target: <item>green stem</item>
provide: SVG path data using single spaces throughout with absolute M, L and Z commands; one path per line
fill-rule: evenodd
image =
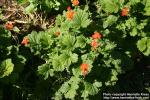
M 86 5 L 88 5 L 88 1 L 86 0 Z

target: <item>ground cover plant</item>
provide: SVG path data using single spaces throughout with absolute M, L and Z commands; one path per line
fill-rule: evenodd
M 103 93 L 149 93 L 150 91 L 150 40 L 150 0 L 0 0 L 0 100 L 71 100 L 103 100 Z

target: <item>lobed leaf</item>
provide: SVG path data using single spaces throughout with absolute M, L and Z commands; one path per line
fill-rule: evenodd
M 14 64 L 13 64 L 11 59 L 7 58 L 9 59 L 4 60 L 0 65 L 0 78 L 2 78 L 11 74 L 14 68 Z

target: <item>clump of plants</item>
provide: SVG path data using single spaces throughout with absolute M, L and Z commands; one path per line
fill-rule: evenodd
M 137 62 L 136 57 L 139 57 L 138 62 L 144 57 L 149 57 L 150 53 L 149 21 L 150 10 L 150 2 L 147 0 L 94 0 L 96 1 L 88 0 L 66 0 L 68 1 L 60 0 L 24 0 L 30 4 L 25 7 L 24 13 L 27 17 L 29 23 L 21 23 L 27 27 L 28 27 L 26 31 L 21 31 L 21 28 L 15 28 L 14 21 L 10 22 L 8 21 L 1 27 L 0 40 L 0 51 L 2 54 L 0 62 L 0 79 L 6 78 L 17 77 L 12 74 L 19 75 L 26 69 L 24 69 L 17 71 L 18 67 L 22 68 L 25 66 L 29 66 L 31 65 L 26 63 L 31 60 L 33 56 L 39 58 L 42 63 L 33 65 L 33 70 L 37 73 L 34 75 L 38 77 L 36 81 L 41 80 L 39 81 L 50 83 L 49 85 L 51 89 L 48 89 L 48 92 L 53 92 L 42 98 L 46 98 L 58 100 L 65 99 L 78 99 L 76 100 L 85 99 L 83 100 L 90 99 L 96 96 L 96 99 L 102 99 L 101 93 L 103 92 L 105 88 L 115 86 L 118 81 L 119 75 L 124 74 L 134 69 Z M 45 22 L 49 21 L 49 12 L 59 10 L 52 23 L 52 24 Z M 16 44 L 12 44 L 13 38 L 13 33 L 17 34 L 17 38 L 19 38 L 19 42 Z M 38 16 L 37 12 L 43 11 L 42 16 L 43 16 L 45 13 L 46 17 L 37 17 L 35 18 L 36 14 Z M 31 96 L 26 96 L 29 98 L 38 98 L 35 91 Z M 32 57 L 27 57 L 24 52 L 26 49 Z M 44 23 L 43 24 L 39 24 L 41 30 L 36 29 L 39 28 L 36 26 L 39 21 Z M 29 21 L 37 22 L 35 25 Z M 21 35 L 20 32 L 24 32 Z M 40 88 L 38 86 L 34 88 Z M 36 85 L 39 83 L 37 81 Z M 34 20 L 37 18 L 38 20 Z M 35 28 L 31 27 L 35 26 Z

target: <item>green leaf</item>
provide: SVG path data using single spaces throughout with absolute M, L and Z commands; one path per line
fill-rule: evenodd
M 71 59 L 72 63 L 76 63 L 78 60 L 78 55 L 74 53 L 72 54 L 71 55 Z
M 70 78 L 71 79 L 66 82 L 65 81 L 63 85 L 62 83 L 62 85 L 59 90 L 58 89 L 57 95 L 55 94 L 56 97 L 58 95 L 59 97 L 61 93 L 61 97 L 64 93 L 65 98 L 72 99 L 74 99 L 77 94 L 76 92 L 79 87 L 80 78 L 73 76 Z
M 65 95 L 65 98 L 73 99 L 75 96 L 77 94 L 75 89 L 71 88 L 70 89 Z
M 75 76 L 72 76 L 68 82 L 71 84 L 79 84 L 80 80 L 80 78 Z
M 111 81 L 115 81 L 119 79 L 117 77 L 118 73 L 116 70 L 115 70 L 112 70 L 112 71 Z
M 98 87 L 98 88 L 102 86 L 102 83 L 97 81 L 96 80 L 93 84 L 94 87 Z
M 40 66 L 38 66 L 38 73 L 42 75 L 43 75 L 45 80 L 50 76 L 53 76 L 54 75 L 54 71 L 51 67 L 50 69 L 51 65 L 46 63 L 47 64 L 44 64 Z
M 150 94 L 150 87 L 146 88 L 146 91 L 147 89 Z
M 110 26 L 115 23 L 118 19 L 117 17 L 113 15 L 109 15 L 106 20 L 105 22 L 104 20 L 103 27 L 106 28 L 109 26 Z
M 144 7 L 145 13 L 145 15 L 150 16 L 150 1 L 148 0 L 146 0 L 145 9 Z
M 128 20 L 127 19 L 125 24 L 128 29 L 130 29 L 136 27 L 137 27 L 137 23 L 136 19 L 137 21 L 136 17 L 132 17 L 134 18 L 130 17 Z
M 73 68 L 72 71 L 73 75 L 77 77 L 80 75 L 81 75 L 81 71 L 80 67 L 76 67 L 78 68 Z
M 78 47 L 84 48 L 86 45 L 86 38 L 82 35 L 80 36 L 78 36 L 77 39 L 75 46 Z
M 144 53 L 144 55 L 149 56 L 150 54 L 150 48 L 148 48 Z
M 40 53 L 40 52 L 49 48 L 50 48 L 53 42 L 53 40 L 52 40 L 50 35 L 48 35 L 48 32 L 44 31 L 42 31 L 38 33 L 34 31 L 32 31 L 32 33 L 28 35 L 29 39 L 30 44 L 29 42 L 29 44 L 31 51 L 35 53 L 35 55 Z
M 78 55 L 74 53 L 73 54 L 70 52 L 66 52 L 62 53 L 59 57 L 59 58 L 61 62 L 63 66 L 64 64 L 65 68 L 67 68 L 68 69 L 71 64 L 74 63 L 78 61 Z
M 98 93 L 98 89 L 97 88 L 93 86 L 94 85 L 90 83 L 86 83 L 85 86 L 85 90 L 89 92 L 90 95 L 94 95 Z
M 52 43 L 51 37 L 46 33 L 48 32 L 42 31 L 40 33 L 39 31 L 38 37 L 40 41 L 40 43 L 42 46 L 42 48 L 46 48 L 50 46 Z
M 70 84 L 70 88 L 65 95 L 66 98 L 74 99 L 74 97 L 78 94 L 76 92 L 79 87 L 79 85 L 78 85 L 80 81 L 80 78 L 73 76 L 72 76 L 68 82 Z
M 52 65 L 55 71 L 62 71 L 66 68 L 65 67 L 62 63 L 62 61 L 58 58 L 60 57 L 55 57 L 52 61 Z
M 17 34 L 18 33 L 20 32 L 19 28 L 15 26 L 13 29 L 13 32 L 14 30 Z
M 61 40 L 63 45 L 67 47 L 65 48 L 68 50 L 73 50 L 74 48 L 75 41 L 75 37 L 70 35 L 66 35 L 61 39 L 63 40 Z
M 116 44 L 112 42 L 108 42 L 104 49 L 107 50 L 105 51 L 111 50 L 116 47 Z
M 50 11 L 53 7 L 55 10 L 59 10 L 60 2 L 56 0 L 45 0 L 44 5 L 48 7 Z
M 62 94 L 61 93 L 57 91 L 55 94 L 54 100 L 62 100 Z
M 130 33 L 131 36 L 136 36 L 137 34 L 137 28 L 135 26 Z
M 68 53 L 66 52 L 62 54 L 61 53 L 60 57 L 59 57 L 62 64 L 63 65 L 67 67 L 69 67 L 71 64 L 71 55 Z
M 90 18 L 89 20 L 89 14 L 85 11 L 87 10 L 82 10 L 78 9 L 78 10 L 75 14 L 73 20 L 73 25 L 76 29 L 76 26 L 78 28 L 83 27 L 81 28 L 86 28 L 91 22 Z
M 56 26 L 61 25 L 64 21 L 64 19 L 61 15 L 57 15 L 55 22 Z
M 12 51 L 13 47 L 12 44 L 11 46 L 9 46 L 6 48 L 8 52 L 7 51 L 7 55 L 10 55 Z
M 118 79 L 117 77 L 118 73 L 115 69 L 112 69 L 111 72 L 112 72 L 111 75 L 111 79 L 109 81 L 105 82 L 106 87 L 107 86 L 111 86 L 115 85 Z
M 84 90 L 82 93 L 81 97 L 83 97 L 84 99 L 85 100 L 85 98 L 87 98 L 89 95 L 88 91 Z
M 58 90 L 63 94 L 67 93 L 67 92 L 70 88 L 69 84 L 67 83 L 69 82 L 64 82 L 66 83 L 62 84 L 60 89 Z
M 137 42 L 137 46 L 139 50 L 143 52 L 144 50 L 145 52 L 147 45 L 146 47 L 147 39 L 148 38 L 143 38 Z
M 14 64 L 13 64 L 11 59 L 7 59 L 3 61 L 0 66 L 0 78 L 2 78 L 6 76 L 9 76 L 12 72 L 14 68 Z
M 119 9 L 119 7 L 121 5 L 117 5 L 121 3 L 119 3 L 119 0 L 99 0 L 99 2 L 102 6 L 102 9 L 107 13 L 114 13 L 112 12 L 117 13 Z
M 82 97 L 86 98 L 87 97 L 90 95 L 94 95 L 98 93 L 99 89 L 99 87 L 103 86 L 100 84 L 102 83 L 100 83 L 96 81 L 97 82 L 95 82 L 92 84 L 88 82 L 84 82 L 85 89 L 82 94 Z
M 75 90 L 77 90 L 79 87 L 78 82 L 73 83 L 75 84 L 71 84 L 71 88 Z
M 36 9 L 37 5 L 36 4 L 30 3 L 30 5 L 25 8 L 25 13 L 28 14 L 32 13 L 38 9 Z
M 132 0 L 130 1 L 132 6 L 133 5 L 134 5 L 140 2 L 140 0 Z
M 31 51 L 36 53 L 36 52 L 41 50 L 42 49 L 40 45 L 40 39 L 38 37 L 38 33 L 34 31 L 32 31 L 32 33 L 28 35 L 30 43 Z
M 72 23 L 71 23 L 67 21 L 65 23 L 64 21 L 61 25 L 61 30 L 62 32 L 69 31 L 69 28 L 71 28 Z
M 144 37 L 146 38 L 143 38 L 137 42 L 137 46 L 138 48 L 144 55 L 149 56 L 150 54 L 150 38 L 148 37 Z

